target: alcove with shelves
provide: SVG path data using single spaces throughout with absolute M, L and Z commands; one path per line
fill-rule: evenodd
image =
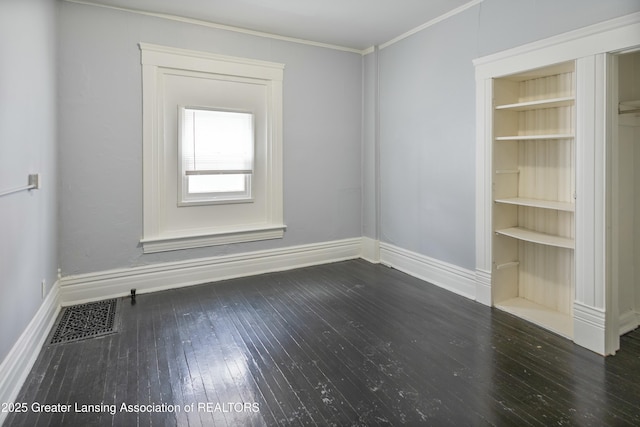
M 495 306 L 569 338 L 573 335 L 572 306 L 575 294 L 575 67 L 572 60 L 566 63 L 493 79 L 492 194 L 493 253 L 492 298 Z
M 617 60 L 639 51 L 640 12 L 474 59 L 476 83 L 476 167 L 475 298 L 478 302 L 505 310 L 568 338 L 578 345 L 602 355 L 613 355 L 620 349 L 620 333 L 636 325 L 633 319 L 640 319 L 640 310 L 630 306 L 630 293 L 622 294 L 620 279 L 626 282 L 617 266 L 623 263 L 629 271 L 639 263 L 622 261 L 631 258 L 628 250 L 620 246 L 620 235 L 627 243 L 633 233 L 627 225 L 631 213 L 630 198 L 622 195 L 631 182 L 616 162 L 616 158 L 634 166 L 640 164 L 634 147 L 634 156 L 620 152 L 616 142 L 620 132 L 637 135 L 633 120 L 640 96 L 626 85 L 618 87 Z M 637 75 L 637 68 L 632 68 L 628 75 Z M 616 179 L 624 186 L 620 189 L 616 187 Z M 640 212 L 637 202 L 632 212 Z

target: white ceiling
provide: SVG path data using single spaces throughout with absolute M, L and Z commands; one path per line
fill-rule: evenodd
M 155 13 L 166 14 L 189 18 L 277 35 L 296 38 L 361 50 L 387 42 L 409 31 L 443 15 L 471 1 L 469 0 L 178 0 L 86 0 L 85 2 Z

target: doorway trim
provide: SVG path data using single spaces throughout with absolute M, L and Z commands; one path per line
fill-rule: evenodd
M 609 170 L 607 177 L 609 181 L 608 189 L 611 196 L 607 201 L 607 207 L 611 217 L 609 262 L 611 267 L 610 281 L 611 307 L 612 316 L 611 321 L 611 333 L 608 338 L 612 348 L 619 349 L 620 345 L 620 336 L 638 327 L 640 320 L 636 309 L 623 315 L 620 311 L 620 298 L 621 292 L 620 285 L 619 264 L 621 252 L 620 245 L 620 239 L 622 235 L 622 231 L 617 208 L 622 202 L 620 175 L 616 172 L 620 170 L 621 157 L 620 148 L 620 127 L 621 123 L 618 109 L 619 103 L 619 58 L 623 55 L 640 51 L 640 40 L 637 46 L 617 52 L 613 52 L 607 55 L 607 66 L 609 70 L 608 91 L 608 109 L 610 124 L 610 138 L 608 142 L 608 149 L 611 154 L 611 159 L 608 164 Z M 631 126 L 638 126 L 634 122 Z M 619 333 L 613 333 L 614 329 Z

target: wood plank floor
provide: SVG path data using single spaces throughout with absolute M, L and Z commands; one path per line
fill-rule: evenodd
M 623 349 L 614 357 L 604 358 L 510 315 L 466 299 L 386 267 L 357 260 L 138 296 L 135 306 L 127 299 L 120 300 L 120 331 L 113 335 L 65 344 L 44 347 L 16 402 L 26 403 L 28 412 L 9 414 L 5 426 L 265 426 L 313 425 L 326 426 L 425 425 L 442 426 L 525 425 L 640 426 L 640 332 L 623 337 Z M 69 413 L 51 412 L 67 408 Z

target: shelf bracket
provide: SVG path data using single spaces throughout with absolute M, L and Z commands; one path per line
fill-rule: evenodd
M 509 262 L 500 264 L 496 264 L 496 269 L 498 270 L 502 270 L 502 269 L 514 267 L 519 266 L 519 261 L 513 261 Z

